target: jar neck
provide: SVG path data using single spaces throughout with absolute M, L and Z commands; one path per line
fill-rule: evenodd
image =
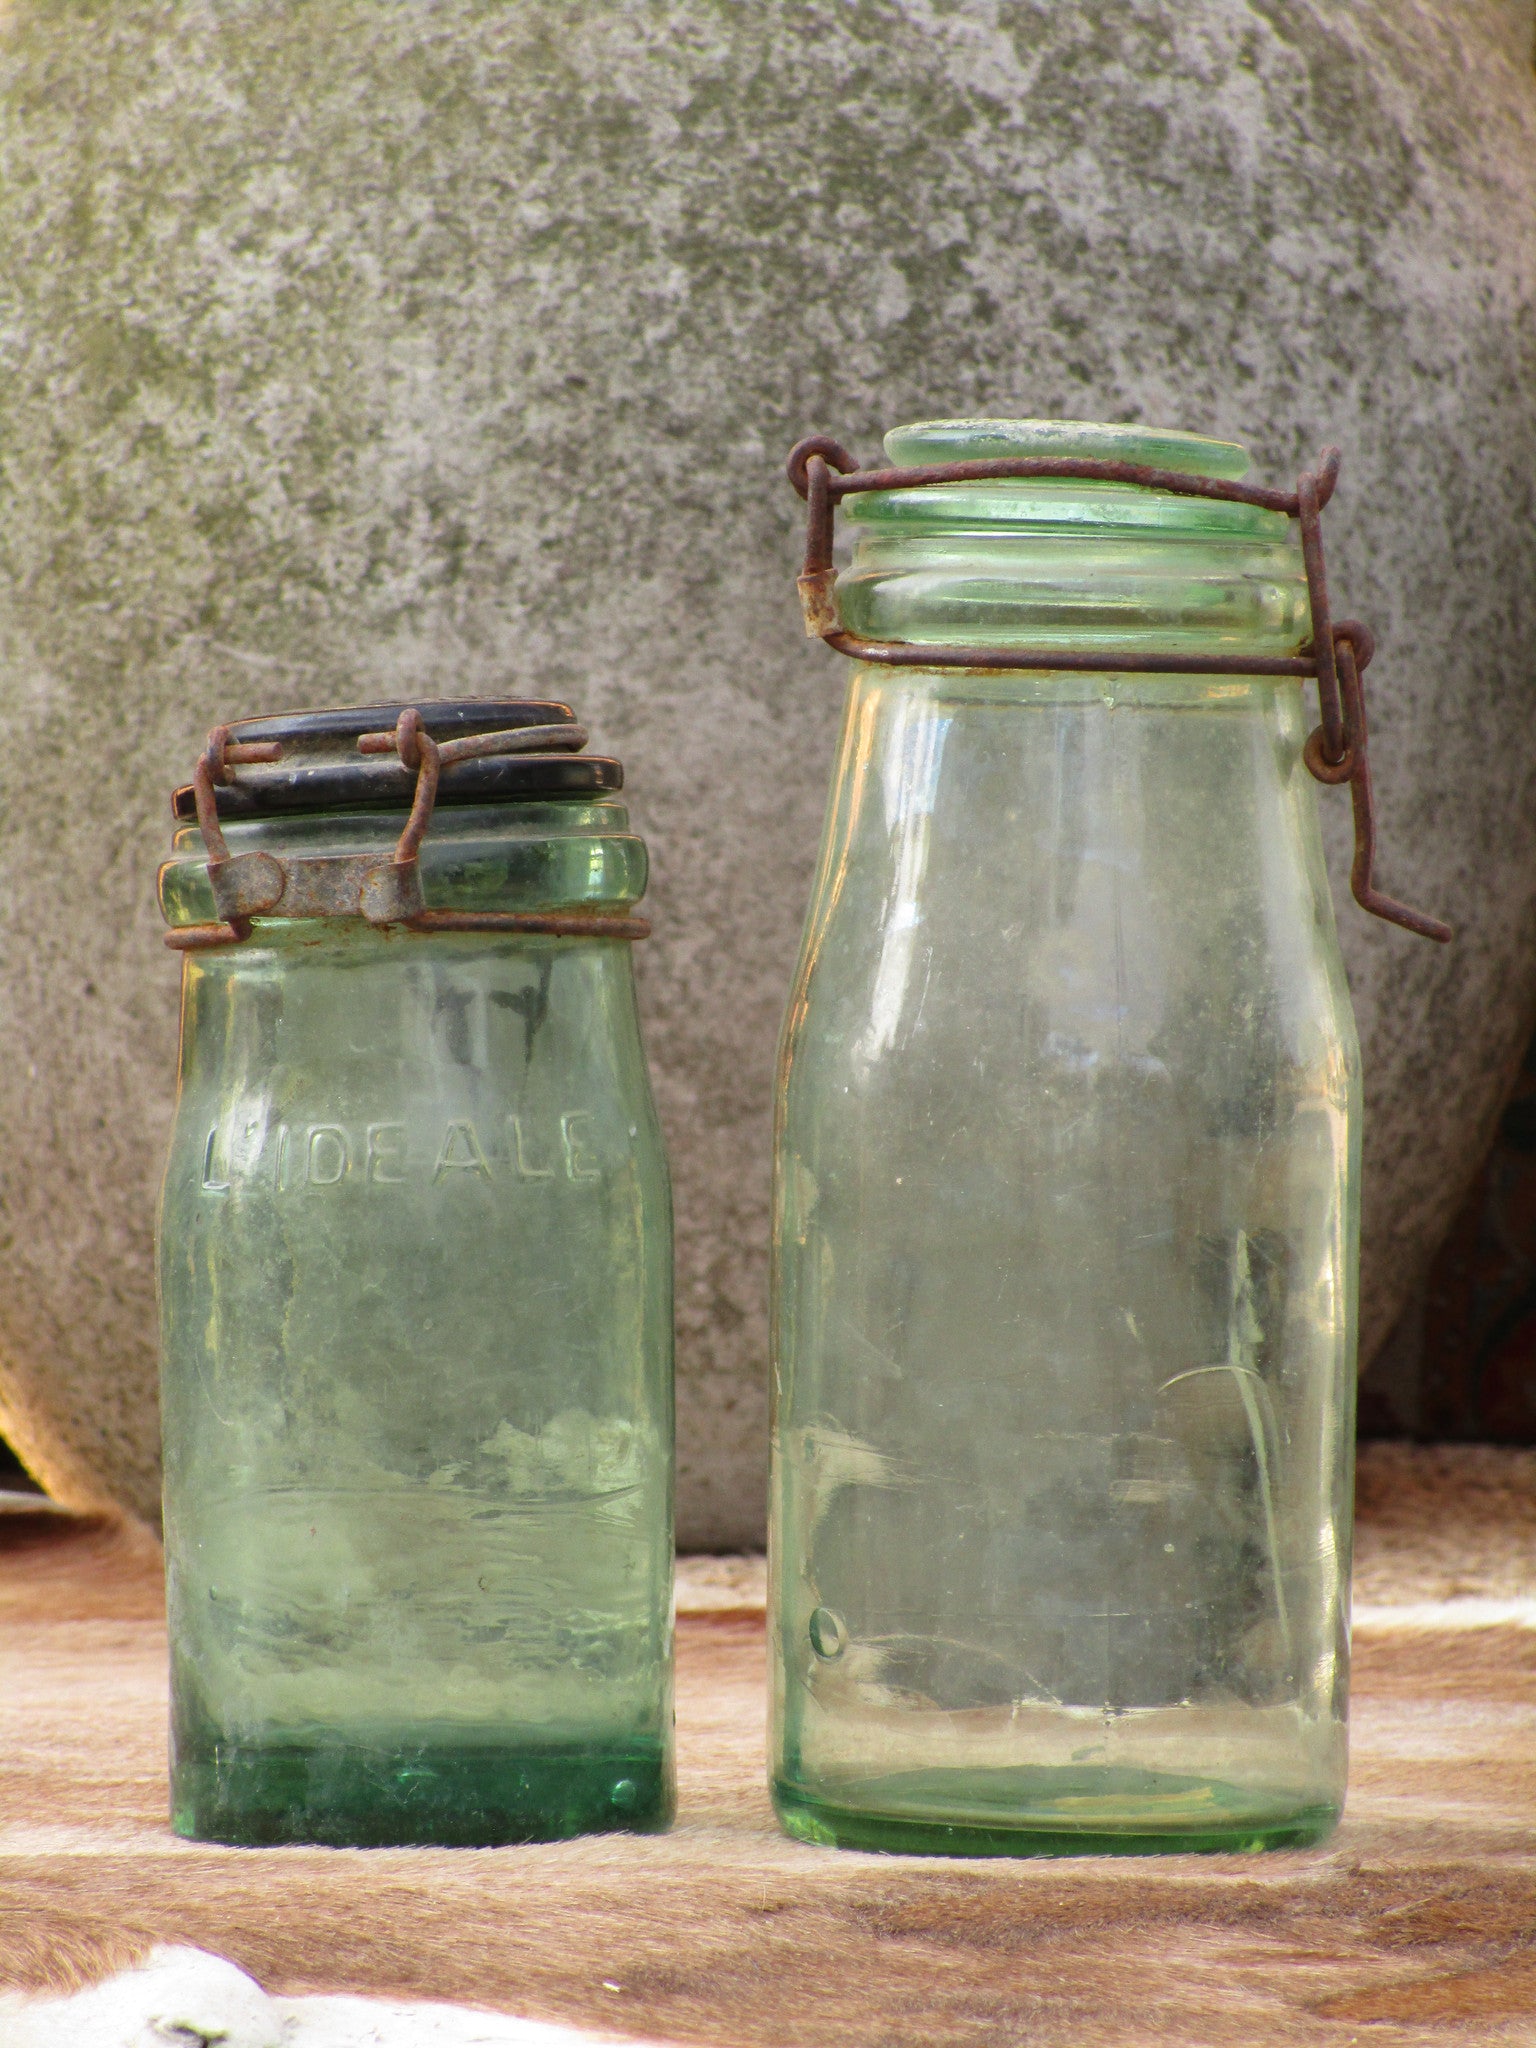
M 853 560 L 836 584 L 843 629 L 873 640 L 1088 653 L 1116 650 L 1255 658 L 1294 655 L 1310 639 L 1311 624 L 1300 538 L 1287 513 L 1265 504 L 1174 488 L 1170 472 L 1231 486 L 1251 465 L 1238 445 L 1137 424 L 985 419 L 923 422 L 895 429 L 884 440 L 891 475 L 928 471 L 923 482 L 845 494 L 840 512 L 857 539 Z M 1119 478 L 1019 475 L 955 481 L 954 466 L 999 461 L 1115 463 L 1168 482 L 1162 485 Z
M 646 893 L 648 866 L 644 842 L 628 830 L 628 812 L 621 802 L 564 802 L 438 807 L 418 855 L 427 907 L 455 911 L 623 913 Z M 405 814 L 394 810 L 374 812 L 286 813 L 228 822 L 223 831 L 231 856 L 256 852 L 321 860 L 375 853 L 385 860 L 398 840 Z M 195 827 L 184 827 L 175 834 L 172 857 L 160 872 L 160 900 L 165 919 L 172 927 L 207 923 L 216 915 L 203 840 Z
M 939 491 L 872 494 L 848 506 L 857 537 L 853 561 L 837 581 L 837 600 L 845 628 L 864 637 L 921 644 L 1206 654 L 1230 651 L 1236 659 L 1293 654 L 1311 637 L 1310 612 L 1302 553 L 1292 521 L 1259 508 L 1174 498 L 1121 486 L 1035 483 L 1016 487 L 959 486 Z

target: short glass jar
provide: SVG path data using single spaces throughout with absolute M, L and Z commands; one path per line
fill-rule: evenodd
M 172 1660 L 172 1806 L 178 1833 L 225 1842 L 488 1844 L 668 1824 L 673 1804 L 671 1673 L 672 1473 L 671 1221 L 667 1171 L 638 1028 L 631 951 L 647 859 L 617 798 L 619 764 L 583 755 L 567 707 L 510 701 L 424 705 L 419 726 L 440 773 L 415 868 L 425 921 L 335 913 L 340 895 L 384 884 L 410 897 L 393 856 L 421 777 L 394 752 L 400 706 L 249 720 L 218 735 L 200 772 L 219 809 L 212 849 L 186 824 L 161 875 L 161 904 L 184 953 L 180 1086 L 160 1219 L 166 1541 Z M 269 890 L 285 883 L 274 911 L 222 923 L 241 887 Z
M 880 489 L 843 501 L 859 539 L 835 600 L 846 633 L 921 646 L 1043 650 L 1031 669 L 859 666 L 853 672 L 819 867 L 781 1047 L 775 1156 L 771 1597 L 773 1797 L 785 1826 L 801 1840 L 854 1847 L 977 1853 L 1254 1848 L 1316 1840 L 1338 1817 L 1345 1788 L 1359 1142 L 1359 1052 L 1323 862 L 1299 683 L 1220 671 L 1222 659 L 1295 655 L 1311 631 L 1302 549 L 1283 512 L 1113 482 L 1054 478 Z M 1193 436 L 1034 422 L 940 422 L 887 437 L 896 466 L 1021 456 L 1122 461 L 1217 478 L 1242 476 L 1244 451 Z M 1117 673 L 1114 652 L 1214 657 L 1210 675 Z M 1053 670 L 1050 652 L 1105 655 L 1102 672 Z

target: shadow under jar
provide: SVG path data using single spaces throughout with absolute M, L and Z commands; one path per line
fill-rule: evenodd
M 618 800 L 619 764 L 583 755 L 566 706 L 479 701 L 423 706 L 419 724 L 442 769 L 416 872 L 425 920 L 311 913 L 348 888 L 404 890 L 395 845 L 420 784 L 392 706 L 251 720 L 215 736 L 215 846 L 185 824 L 160 880 L 171 943 L 185 944 L 179 1100 L 160 1217 L 166 1541 L 172 1657 L 172 1809 L 177 1833 L 229 1843 L 489 1844 L 667 1825 L 673 1809 L 671 1666 L 672 1472 L 671 1216 L 667 1171 L 637 1025 L 631 949 L 647 860 Z M 267 888 L 285 878 L 272 914 L 221 925 L 240 889 Z
M 1321 850 L 1300 683 L 1263 677 L 888 668 L 854 669 L 817 878 L 782 1042 L 775 1147 L 772 1526 L 773 1799 L 790 1834 L 836 1846 L 959 1853 L 1253 1849 L 1316 1840 L 1336 1822 L 1345 1789 L 1359 1130 L 1359 1054 Z M 1292 656 L 1311 631 L 1297 534 L 1284 513 L 1100 481 L 1034 480 L 887 490 L 843 500 L 858 546 L 836 589 L 843 627 L 867 638 L 933 645 Z M 898 466 L 1014 454 L 1114 458 L 1225 478 L 1244 474 L 1243 450 L 1187 435 L 982 421 L 900 429 L 885 444 Z

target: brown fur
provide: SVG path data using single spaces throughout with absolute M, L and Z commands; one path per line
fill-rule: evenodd
M 1351 1809 L 1337 1837 L 1317 1852 L 1256 1858 L 967 1863 L 842 1855 L 796 1847 L 776 1832 L 763 1788 L 763 1642 L 756 1568 L 707 1560 L 685 1567 L 679 1638 L 680 1824 L 670 1836 L 482 1852 L 230 1851 L 174 1842 L 164 1826 L 164 1646 L 154 1557 L 140 1541 L 103 1527 L 4 1517 L 0 1539 L 0 1983 L 67 1986 L 101 1975 L 164 1940 L 188 1941 L 233 1959 L 273 1991 L 339 1990 L 462 2001 L 697 2043 L 854 2048 L 1242 2044 L 1453 2044 L 1536 2040 L 1536 1629 L 1365 1629 L 1358 1640 Z M 1361 1478 L 1363 1597 L 1381 1603 L 1536 1593 L 1532 1454 L 1407 1452 L 1371 1450 Z
M 1465 1596 L 1501 1598 L 1536 1595 L 1536 1450 L 1470 1445 L 1418 1446 L 1380 1441 L 1362 1447 L 1357 1471 L 1356 1604 L 1434 1600 Z

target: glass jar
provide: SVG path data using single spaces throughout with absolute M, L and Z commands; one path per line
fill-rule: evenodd
M 1288 676 L 1051 671 L 860 666 L 853 672 L 817 878 L 781 1046 L 775 1152 L 771 1597 L 773 1794 L 784 1826 L 802 1841 L 867 1848 L 975 1853 L 1256 1848 L 1317 1840 L 1340 1814 L 1345 1784 L 1360 1087 L 1357 1042 L 1322 856 L 1301 689 Z M 1310 637 L 1308 584 L 1295 528 L 1282 511 L 1113 482 L 1057 478 L 899 487 L 843 499 L 859 540 L 836 597 L 846 631 L 889 642 L 1226 659 L 1294 656 Z M 1016 456 L 1120 460 L 1229 480 L 1249 466 L 1237 446 L 1134 428 L 960 421 L 899 430 L 885 444 L 896 465 Z
M 584 755 L 566 706 L 468 701 L 405 714 L 387 707 L 250 720 L 217 734 L 177 814 L 218 808 L 207 843 L 186 823 L 161 874 L 161 905 L 184 956 L 179 1100 L 160 1213 L 166 1545 L 172 1658 L 172 1807 L 178 1833 L 229 1843 L 484 1844 L 666 1826 L 673 1808 L 671 1672 L 672 1454 L 671 1216 L 667 1171 L 638 1028 L 631 951 L 647 859 L 619 801 L 620 764 Z M 420 853 L 395 845 L 411 803 Z

